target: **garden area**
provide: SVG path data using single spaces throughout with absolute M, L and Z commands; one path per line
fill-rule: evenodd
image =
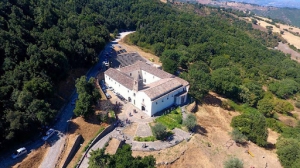
M 181 128 L 182 126 L 182 115 L 181 110 L 180 108 L 176 108 L 178 109 L 171 110 L 171 112 L 167 114 L 165 114 L 161 116 L 155 120 L 156 123 L 160 123 L 165 126 L 169 129 L 171 130 L 175 128 Z

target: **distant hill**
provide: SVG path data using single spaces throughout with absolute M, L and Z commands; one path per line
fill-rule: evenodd
M 292 8 L 296 8 L 300 9 L 300 0 L 216 0 L 219 1 L 232 1 L 246 3 L 252 4 L 256 4 L 262 6 L 269 6 L 282 8 L 287 7 Z
M 255 14 L 266 17 L 269 17 L 273 19 L 278 19 L 283 21 L 287 23 L 295 26 L 300 27 L 300 17 L 299 19 L 300 13 L 300 9 L 290 8 L 276 8 L 274 9 L 265 11 L 259 10 L 252 10 Z
M 300 0 L 284 0 L 286 1 L 278 0 L 264 0 L 260 1 L 254 0 L 237 0 L 233 1 L 229 0 L 173 0 L 176 1 L 181 2 L 198 3 L 207 5 L 216 6 L 235 9 L 245 11 L 250 11 L 260 16 L 267 17 L 274 19 L 282 20 L 284 22 L 295 26 L 300 27 L 300 18 L 299 20 L 300 12 Z

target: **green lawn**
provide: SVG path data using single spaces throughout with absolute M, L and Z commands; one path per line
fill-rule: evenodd
M 182 118 L 181 109 L 179 108 L 176 109 L 167 114 L 161 116 L 155 120 L 155 121 L 160 123 L 164 125 L 169 129 L 171 130 L 175 128 L 175 127 L 180 128 L 181 128 L 182 122 Z

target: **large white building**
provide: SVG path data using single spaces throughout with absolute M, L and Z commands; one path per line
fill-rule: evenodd
M 137 61 L 137 62 L 131 65 L 117 69 L 109 68 L 105 73 L 105 82 L 121 95 L 129 102 L 131 102 L 134 106 L 143 111 L 150 116 L 167 108 L 173 105 L 180 105 L 186 103 L 187 99 L 187 94 L 189 86 L 188 82 L 180 78 L 166 72 L 146 63 L 141 61 Z

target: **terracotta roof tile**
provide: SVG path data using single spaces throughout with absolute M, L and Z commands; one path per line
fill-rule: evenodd
M 152 66 L 146 63 L 141 61 L 137 61 L 137 62 L 131 65 L 121 68 L 120 67 L 120 71 L 125 72 L 123 73 L 128 73 L 132 72 L 136 70 L 140 70 L 140 69 L 152 74 L 153 75 L 158 77 L 162 79 L 174 77 L 175 76 L 171 74 Z
M 148 85 L 148 89 L 141 90 L 152 100 L 153 100 L 164 95 L 165 94 L 170 92 L 182 86 L 184 86 L 175 78 L 166 78 L 168 79 L 163 79 L 156 82 L 154 82 Z
M 121 84 L 127 88 L 131 90 L 133 89 L 134 79 L 128 75 L 124 73 L 123 73 L 118 70 L 111 68 L 110 68 L 104 72 L 104 73 L 117 82 Z

